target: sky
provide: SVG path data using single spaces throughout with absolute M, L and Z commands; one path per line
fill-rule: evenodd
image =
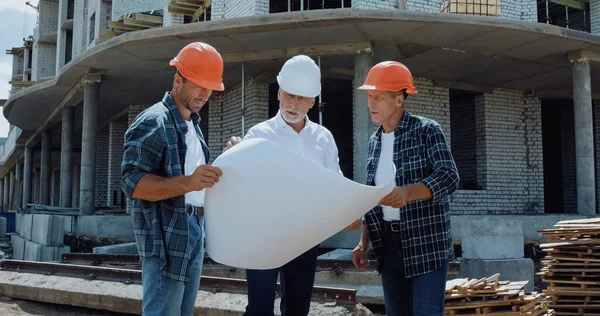
M 22 46 L 23 42 L 23 38 L 33 34 L 33 30 L 36 24 L 37 14 L 31 7 L 25 5 L 26 0 L 0 0 L 0 99 L 7 99 L 9 93 L 10 87 L 9 83 L 12 72 L 12 56 L 4 52 L 9 48 Z M 0 112 L 0 137 L 5 137 L 8 135 L 9 123 Z M 37 5 L 40 0 L 29 0 L 33 5 Z

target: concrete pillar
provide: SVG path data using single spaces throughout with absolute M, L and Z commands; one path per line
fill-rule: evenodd
M 85 85 L 84 90 L 83 119 L 82 136 L 80 190 L 80 215 L 93 215 L 95 204 L 95 189 L 96 155 L 95 151 L 97 134 L 97 109 L 99 94 L 99 83 L 96 82 Z
M 10 173 L 9 184 L 9 196 L 8 201 L 9 203 L 8 208 L 9 210 L 13 209 L 14 202 L 15 182 L 15 169 L 11 169 Z
M 51 174 L 51 133 L 49 130 L 45 130 L 42 134 L 42 142 L 41 165 L 41 173 L 40 196 L 40 205 L 50 205 L 50 192 L 51 184 L 50 180 Z
M 372 65 L 372 57 L 370 53 L 363 52 L 355 56 L 354 74 L 354 103 L 353 107 L 354 131 L 353 135 L 354 141 L 354 181 L 364 184 L 366 180 L 366 165 L 368 150 L 368 142 L 371 132 L 371 120 L 367 105 L 367 95 L 365 91 L 355 89 L 363 84 Z
M 577 203 L 578 214 L 583 215 L 591 215 L 596 213 L 595 169 L 592 104 L 591 90 L 590 67 L 589 61 L 583 61 L 575 60 L 573 64 L 573 86 L 575 135 L 576 155 Z
M 23 199 L 23 208 L 27 208 L 27 204 L 32 203 L 32 180 L 33 158 L 33 151 L 31 147 L 26 147 L 24 154 L 24 166 Z
M 3 211 L 8 211 L 9 205 L 9 191 L 10 187 L 9 180 L 9 176 L 7 175 L 5 175 L 3 180 L 4 186 L 3 184 L 4 189 L 3 196 L 4 194 L 3 201 Z
M 68 107 L 62 110 L 62 127 L 61 150 L 60 181 L 60 190 L 59 207 L 71 207 L 72 203 L 72 182 L 73 158 L 74 109 L 73 107 Z
M 15 186 L 13 195 L 15 200 L 13 204 L 16 210 L 17 209 L 22 206 L 22 192 L 21 190 L 21 194 L 17 194 L 19 193 L 19 187 L 22 191 L 23 180 L 23 162 L 19 160 L 16 164 L 15 171 Z

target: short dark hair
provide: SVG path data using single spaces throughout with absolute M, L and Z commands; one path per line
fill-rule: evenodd
M 390 91 L 389 93 L 392 98 L 396 98 L 398 95 L 398 94 L 402 92 L 404 96 L 405 101 L 406 100 L 408 96 L 408 92 L 407 94 L 406 89 L 402 89 L 404 90 L 396 91 L 392 91 L 394 92 Z
M 178 68 L 176 71 L 176 73 L 180 76 L 181 76 L 184 82 L 187 80 L 181 73 Z

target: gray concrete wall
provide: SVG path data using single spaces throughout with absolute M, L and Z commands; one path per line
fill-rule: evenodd
M 128 242 L 135 241 L 133 231 L 133 225 L 131 216 L 126 215 L 120 216 L 117 215 L 113 216 L 106 215 L 102 216 L 79 216 L 77 224 L 77 236 L 93 236 L 99 238 L 115 238 L 122 242 Z
M 157 10 L 161 10 L 165 9 L 168 4 L 170 0 L 112 0 L 112 20 L 115 21 L 119 19 L 123 15 L 130 13 L 144 12 L 148 11 Z
M 35 81 L 45 78 L 50 78 L 54 76 L 56 71 L 56 44 L 36 41 L 33 46 L 33 59 L 32 80 Z
M 88 11 L 87 7 L 90 0 L 81 0 L 75 1 L 74 14 L 74 22 L 73 45 L 73 51 L 72 58 L 74 59 L 86 50 L 87 46 L 88 30 Z

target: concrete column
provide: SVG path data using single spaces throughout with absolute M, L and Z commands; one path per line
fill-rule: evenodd
M 92 83 L 85 85 L 84 90 L 83 118 L 81 159 L 80 196 L 80 211 L 81 215 L 93 215 L 95 204 L 95 183 L 96 161 L 96 154 L 95 150 L 96 146 L 97 130 L 97 109 L 99 94 L 99 83 Z
M 50 205 L 51 171 L 51 133 L 49 130 L 45 130 L 42 134 L 42 142 L 41 165 L 41 173 L 40 196 L 40 205 Z
M 575 135 L 576 155 L 577 203 L 578 214 L 583 215 L 591 215 L 596 213 L 595 169 L 594 150 L 593 123 L 591 88 L 590 69 L 589 61 L 583 61 L 575 60 L 573 64 L 573 86 Z
M 16 194 L 19 192 L 18 188 L 20 187 L 22 190 L 23 182 L 23 162 L 19 160 L 16 164 L 15 171 L 15 184 L 13 194 L 15 201 L 14 200 L 13 204 L 16 210 L 17 209 L 22 206 L 22 194 Z
M 353 107 L 354 131 L 353 135 L 354 141 L 354 181 L 364 184 L 366 180 L 366 163 L 368 151 L 368 142 L 371 131 L 372 124 L 367 105 L 367 95 L 365 91 L 355 89 L 363 84 L 372 65 L 372 56 L 368 53 L 363 52 L 355 56 L 354 74 L 354 103 Z
M 9 186 L 10 186 L 9 191 L 9 197 L 8 201 L 9 203 L 8 208 L 9 210 L 13 208 L 14 202 L 15 182 L 15 169 L 11 169 L 10 173 Z
M 60 190 L 59 207 L 71 207 L 72 203 L 72 185 L 73 155 L 74 111 L 74 107 L 68 107 L 62 110 L 62 127 L 61 150 L 60 181 Z
M 28 204 L 33 202 L 31 192 L 32 194 L 32 179 L 33 157 L 33 151 L 31 147 L 26 147 L 24 154 L 24 166 L 23 199 L 23 208 L 26 208 Z
M 9 177 L 10 176 L 6 175 L 4 177 L 3 183 L 4 181 L 4 189 L 3 196 L 4 194 L 3 201 L 3 211 L 8 211 L 9 205 L 9 190 L 10 188 Z

